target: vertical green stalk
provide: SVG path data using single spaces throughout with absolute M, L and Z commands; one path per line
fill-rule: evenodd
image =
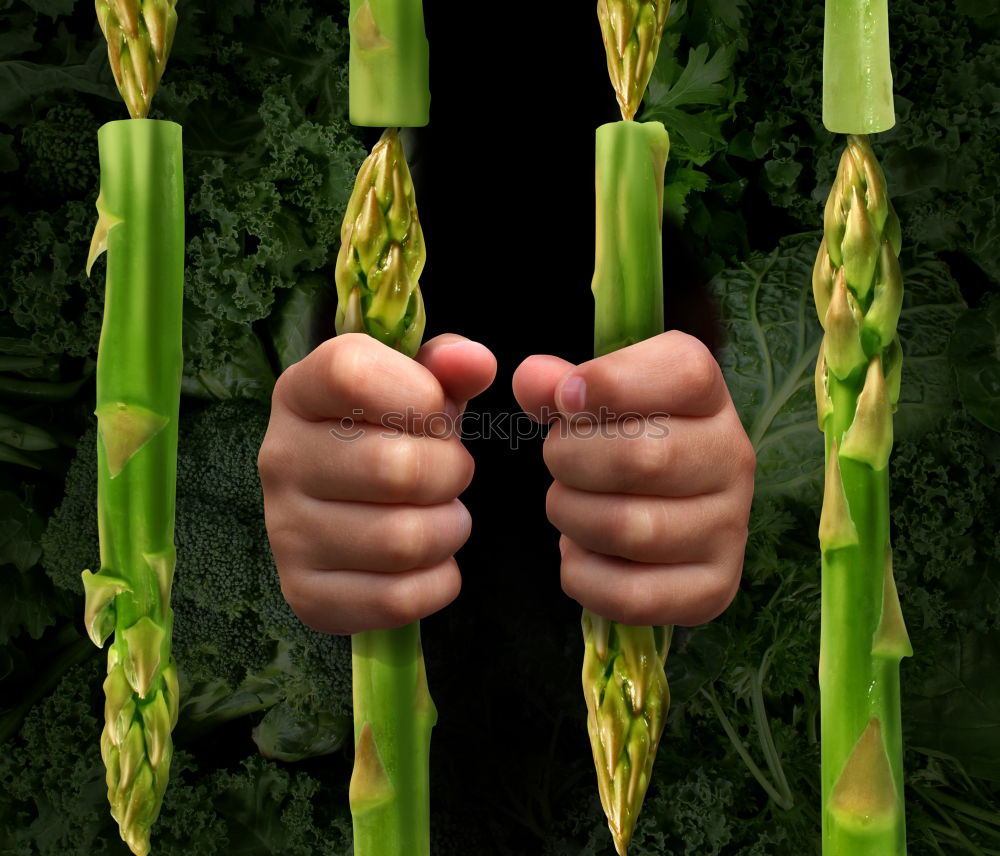
M 899 222 L 889 202 L 884 177 L 865 136 L 850 136 L 826 207 L 824 233 L 813 276 L 814 302 L 825 333 L 817 364 L 816 385 L 819 425 L 825 433 L 826 477 L 819 532 L 822 555 L 822 615 L 820 665 L 823 822 L 823 856 L 902 856 L 906 853 L 899 676 L 900 659 L 912 653 L 893 579 L 889 533 L 889 459 L 892 443 L 892 414 L 898 401 L 901 354 L 896 328 L 902 301 L 902 279 L 897 259 L 900 246 Z
M 352 636 L 355 749 L 355 761 L 350 788 L 355 856 L 429 856 L 429 748 L 436 712 L 428 690 L 420 640 L 419 621 L 400 628 L 364 632 Z M 426 256 L 412 183 L 398 131 L 389 128 L 362 165 L 346 210 L 336 270 L 338 301 L 336 324 L 338 333 L 363 332 L 412 357 L 419 349 L 425 322 L 419 279 Z
M 422 0 L 350 0 L 350 86 L 349 99 L 350 121 L 357 126 L 384 127 L 419 127 L 429 122 L 429 82 L 428 43 L 425 35 Z
M 824 235 L 812 278 L 817 312 L 825 332 L 816 370 L 818 422 L 825 435 L 826 479 L 819 534 L 822 557 L 822 614 L 820 663 L 823 826 L 823 856 L 903 856 L 906 852 L 899 673 L 900 658 L 912 654 L 893 578 L 889 528 L 889 459 L 892 443 L 892 418 L 899 396 L 901 350 L 896 330 L 904 288 L 897 259 L 901 245 L 900 224 L 890 203 L 884 176 L 865 135 L 893 127 L 894 112 L 889 53 L 887 0 L 825 0 L 823 123 L 832 132 L 850 134 L 824 213 Z
M 595 270 L 592 286 L 595 300 L 595 353 L 597 357 L 663 332 L 662 205 L 664 171 L 669 149 L 668 134 L 660 122 L 619 121 L 601 126 L 597 131 L 596 164 L 597 216 Z M 669 706 L 669 690 L 664 670 L 672 627 L 626 626 L 584 610 L 582 622 L 585 645 L 583 684 L 588 710 L 588 729 L 603 807 L 619 854 L 625 854 L 646 793 Z
M 621 121 L 606 124 L 597 129 L 595 182 L 597 202 L 595 270 L 592 286 L 595 303 L 595 356 L 600 356 L 663 332 L 662 210 L 663 180 L 669 149 L 669 139 L 663 125 L 658 122 Z
M 664 171 L 669 151 L 669 137 L 661 122 L 637 123 L 633 121 L 655 63 L 671 0 L 598 0 L 597 10 L 611 80 L 624 120 L 599 127 L 596 138 L 596 254 L 592 287 L 595 303 L 595 356 L 600 356 L 663 332 L 662 212 Z M 603 809 L 618 853 L 625 856 L 650 780 L 669 705 L 669 692 L 664 667 L 672 634 L 672 627 L 626 626 L 583 610 L 582 625 L 585 647 L 582 680 L 588 711 L 588 728 Z
M 431 730 L 436 721 L 436 709 L 429 694 L 421 646 L 419 621 L 400 628 L 359 633 L 352 637 L 352 653 L 356 754 L 350 789 L 350 804 L 354 822 L 354 856 L 429 856 L 429 794 L 428 773 Z
M 826 0 L 825 11 L 823 69 L 823 124 L 834 133 L 869 134 L 887 130 L 895 124 L 888 32 L 888 0 Z
M 178 415 L 183 356 L 181 347 L 184 237 L 181 126 L 142 118 L 104 124 L 98 133 L 102 187 L 97 203 L 99 215 L 87 269 L 99 253 L 107 250 L 107 281 L 96 377 L 98 432 L 98 513 L 101 567 L 96 575 L 84 570 L 87 630 L 99 647 L 115 632 L 109 653 L 102 755 L 106 764 L 109 801 L 123 838 L 137 856 L 148 853 L 150 829 L 159 811 L 167 781 L 172 750 L 170 733 L 177 720 L 178 686 L 170 648 L 172 617 L 169 600 L 175 561 L 174 522 Z

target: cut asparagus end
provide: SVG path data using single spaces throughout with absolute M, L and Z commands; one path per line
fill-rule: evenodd
M 595 303 L 595 352 L 598 356 L 656 335 L 663 332 L 662 205 L 663 176 L 669 149 L 669 136 L 661 123 L 622 121 L 603 125 L 596 130 L 596 191 L 597 201 L 595 269 L 592 284 Z
M 422 0 L 350 0 L 349 116 L 353 125 L 372 127 L 418 127 L 428 125 L 430 100 L 429 85 L 429 51 L 424 26 Z
M 823 125 L 833 133 L 860 134 L 876 133 L 892 128 L 895 122 L 889 48 L 887 0 L 826 0 L 825 13 L 823 67 Z
M 108 44 L 109 59 L 117 87 L 128 108 L 132 118 L 145 118 L 149 113 L 151 102 L 164 72 L 176 28 L 176 0 L 96 0 L 96 9 L 99 22 Z

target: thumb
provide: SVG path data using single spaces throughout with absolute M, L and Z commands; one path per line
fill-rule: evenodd
M 558 357 L 547 355 L 536 355 L 526 358 L 515 371 L 512 382 L 514 394 L 523 411 L 537 421 L 547 422 L 561 410 L 556 401 L 556 391 L 560 382 L 575 365 Z
M 432 373 L 441 385 L 447 397 L 457 404 L 459 411 L 463 409 L 468 400 L 480 394 L 490 386 L 496 376 L 497 364 L 494 355 L 483 345 L 456 334 L 442 334 L 428 341 L 420 348 L 415 359 Z

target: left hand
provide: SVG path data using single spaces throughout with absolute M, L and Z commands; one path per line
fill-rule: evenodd
M 531 356 L 520 365 L 513 378 L 514 393 L 524 411 L 540 422 L 556 416 L 543 446 L 544 459 L 555 480 L 547 496 L 547 516 L 561 533 L 561 584 L 566 593 L 595 614 L 629 625 L 695 625 L 714 619 L 733 601 L 740 581 L 753 488 L 755 455 L 732 402 L 719 365 L 699 340 L 674 330 L 577 366 L 554 356 Z

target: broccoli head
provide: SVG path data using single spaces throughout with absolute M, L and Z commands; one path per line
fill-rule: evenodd
M 180 419 L 176 531 L 178 558 L 172 597 L 174 613 L 174 653 L 183 683 L 180 729 L 200 733 L 218 723 L 267 712 L 253 733 L 262 754 L 288 761 L 331 752 L 342 746 L 349 732 L 352 700 L 350 639 L 320 634 L 302 625 L 283 599 L 264 524 L 262 495 L 256 467 L 257 454 L 268 422 L 268 406 L 245 399 L 216 403 Z M 100 566 L 96 516 L 96 431 L 92 427 L 81 441 L 67 477 L 65 499 L 51 519 L 43 539 L 43 564 L 56 585 L 82 594 L 81 570 Z

